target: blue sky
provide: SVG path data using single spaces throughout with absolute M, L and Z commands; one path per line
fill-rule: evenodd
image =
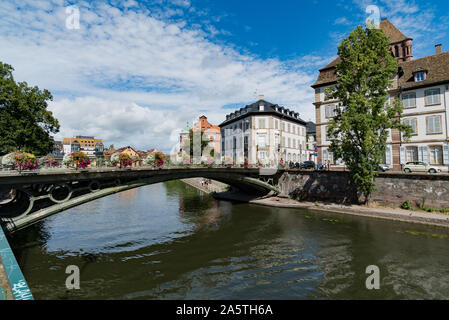
M 305 120 L 314 120 L 313 91 L 310 87 L 318 75 L 318 70 L 336 57 L 337 45 L 356 25 L 362 25 L 368 16 L 366 9 L 368 5 L 378 5 L 381 16 L 387 18 L 406 35 L 414 39 L 414 58 L 433 54 L 435 43 L 442 43 L 445 51 L 449 46 L 449 1 L 389 0 L 373 1 L 357 0 L 349 1 L 239 0 L 164 0 L 142 1 L 126 0 L 92 1 L 38 0 L 1 0 L 0 6 L 0 60 L 15 67 L 15 78 L 50 90 L 55 98 L 49 106 L 61 123 L 61 131 L 55 138 L 76 135 L 94 135 L 115 146 L 131 145 L 140 149 L 157 148 L 167 152 L 176 144 L 179 130 L 205 113 L 214 124 L 219 124 L 232 109 L 254 101 L 258 94 L 264 94 L 267 100 L 297 110 Z M 76 6 L 80 13 L 80 29 L 71 29 L 66 26 L 68 6 Z

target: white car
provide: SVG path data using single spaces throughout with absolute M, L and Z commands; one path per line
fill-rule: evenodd
M 424 162 L 416 161 L 418 162 L 409 162 L 405 165 L 403 170 L 407 173 L 414 172 L 420 172 L 437 173 L 441 172 L 441 169 L 435 166 L 430 165 Z

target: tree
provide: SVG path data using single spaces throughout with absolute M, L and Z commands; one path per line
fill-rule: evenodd
M 26 82 L 20 82 L 16 83 L 12 74 L 13 69 L 10 65 L 0 62 L 0 155 L 8 153 L 13 151 L 20 150 L 40 155 L 45 155 L 53 150 L 53 142 L 49 134 L 59 132 L 59 123 L 53 116 L 51 111 L 47 110 L 48 105 L 47 101 L 52 100 L 52 94 L 47 90 L 41 91 L 37 86 L 29 88 Z
M 342 41 L 338 48 L 338 54 L 341 59 L 341 63 L 335 67 L 338 78 L 336 86 L 326 91 L 326 98 L 340 100 L 335 112 L 335 117 L 330 121 L 327 134 L 331 141 L 330 151 L 334 154 L 335 159 L 342 158 L 349 170 L 350 177 L 358 192 L 364 196 L 364 201 L 368 202 L 372 193 L 375 189 L 375 179 L 378 173 L 379 164 L 383 161 L 386 150 L 386 142 L 390 129 L 396 129 L 404 133 L 405 138 L 410 137 L 411 127 L 401 123 L 400 118 L 403 110 L 402 101 L 398 98 L 393 100 L 392 104 L 389 103 L 388 90 L 392 83 L 392 79 L 398 71 L 398 63 L 391 53 L 389 40 L 381 29 L 371 28 L 365 28 L 359 27 L 351 31 L 350 35 Z
M 206 149 L 210 142 L 207 138 L 204 131 L 198 131 L 194 132 L 190 128 L 189 135 L 189 154 L 191 159 L 194 159 L 194 156 L 201 158 L 205 149 Z M 199 145 L 200 140 L 201 142 L 201 148 L 200 150 L 196 150 L 196 148 L 194 148 L 194 144 Z M 215 154 L 213 149 L 212 149 L 209 154 L 208 156 L 213 157 L 214 157 Z M 201 154 L 197 154 L 193 152 L 197 152 L 201 150 Z

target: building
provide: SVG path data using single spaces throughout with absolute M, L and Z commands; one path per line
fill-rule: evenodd
M 180 146 L 179 152 L 181 156 L 183 156 L 187 155 L 187 148 L 184 146 L 189 143 L 189 134 L 191 129 L 187 123 L 186 127 L 184 127 L 180 134 L 180 142 L 179 146 Z
M 279 163 L 281 159 L 285 162 L 303 162 L 306 158 L 306 122 L 300 118 L 298 113 L 287 108 L 265 101 L 262 94 L 258 101 L 227 115 L 225 120 L 220 126 L 221 130 L 222 148 L 222 155 L 236 163 L 243 163 L 245 157 L 248 159 L 249 164 L 259 164 L 275 166 Z
M 411 126 L 414 130 L 412 137 L 407 142 L 397 130 L 391 130 L 387 143 L 387 149 L 384 162 L 394 170 L 401 170 L 404 163 L 412 161 L 421 161 L 440 166 L 446 171 L 449 164 L 448 106 L 449 100 L 449 52 L 442 52 L 442 45 L 436 45 L 435 54 L 414 60 L 412 52 L 413 40 L 406 36 L 387 20 L 381 20 L 380 27 L 391 41 L 392 55 L 398 59 L 399 69 L 397 74 L 389 91 L 390 100 L 398 98 L 402 99 L 404 107 L 402 121 Z M 341 60 L 337 58 L 321 70 L 316 83 L 312 86 L 315 90 L 316 129 L 318 150 L 318 162 L 323 163 L 327 161 L 337 167 L 345 166 L 339 159 L 333 159 L 332 153 L 328 150 L 330 143 L 326 136 L 327 126 L 334 113 L 339 101 L 325 101 L 325 88 L 335 85 L 337 81 L 335 67 Z
M 52 152 L 47 155 L 58 161 L 62 161 L 62 160 L 64 156 L 64 146 L 62 142 L 63 141 L 55 141 L 53 137 L 50 137 L 53 143 L 53 148 Z
M 104 147 L 102 139 L 96 139 L 91 136 L 77 136 L 73 138 L 64 138 L 62 144 L 63 142 L 63 150 L 65 154 L 79 151 L 84 153 L 88 155 L 95 162 L 96 159 L 103 159 L 103 155 Z
M 203 115 L 203 116 L 200 117 L 198 122 L 194 124 L 193 131 L 194 132 L 203 131 L 206 136 L 209 142 L 209 147 L 214 150 L 215 154 L 220 154 L 221 146 L 221 131 L 219 126 L 215 126 L 211 124 L 207 121 L 207 117 Z
M 209 147 L 213 150 L 215 154 L 220 154 L 221 146 L 221 134 L 220 127 L 212 125 L 208 122 L 207 117 L 203 115 L 199 119 L 199 121 L 195 123 L 192 129 L 193 132 L 198 132 L 202 131 L 209 142 Z M 184 147 L 186 143 L 189 143 L 190 139 L 189 135 L 191 128 L 187 125 L 182 131 L 180 135 L 180 151 L 181 155 L 186 155 L 186 148 Z

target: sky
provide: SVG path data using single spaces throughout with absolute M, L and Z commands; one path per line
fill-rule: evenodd
M 315 121 L 313 84 L 318 75 L 318 71 L 336 57 L 338 45 L 351 29 L 364 24 L 370 13 L 365 12 L 369 5 L 378 6 L 381 17 L 387 18 L 407 36 L 414 39 L 414 59 L 435 53 L 435 44 L 442 43 L 444 52 L 449 46 L 449 1 L 387 0 L 372 1 L 358 0 L 347 1 L 251 0 L 165 0 L 141 1 L 128 0 L 92 1 L 36 0 L 1 0 L 0 5 L 0 61 L 13 65 L 15 79 L 49 91 L 54 95 L 48 106 L 60 123 L 61 128 L 55 139 L 80 135 L 91 135 L 104 140 L 106 147 L 113 143 L 116 148 L 129 145 L 142 150 L 154 148 L 167 152 L 175 148 L 180 130 L 204 114 L 215 126 L 223 122 L 227 114 L 257 100 L 258 94 L 264 94 L 265 100 L 296 110 L 305 121 Z

